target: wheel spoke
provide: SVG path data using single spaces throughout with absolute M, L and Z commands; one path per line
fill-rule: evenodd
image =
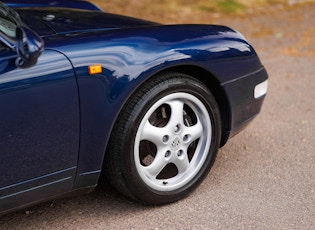
M 171 116 L 169 121 L 168 126 L 173 127 L 174 127 L 178 124 L 183 124 L 183 116 L 184 102 L 183 102 L 179 100 L 173 100 L 168 102 L 169 106 L 170 104 L 171 110 Z
M 184 130 L 185 135 L 189 135 L 189 144 L 190 144 L 194 141 L 198 139 L 202 136 L 203 132 L 203 128 L 200 122 L 198 122 L 194 125 L 189 127 L 185 127 L 185 132 Z
M 156 156 L 152 163 L 148 166 L 144 167 L 144 171 L 147 173 L 145 174 L 151 178 L 156 179 L 156 178 L 158 175 L 168 163 L 168 162 L 165 158 L 165 153 L 161 151 L 159 151 Z
M 178 170 L 179 174 L 186 172 L 189 166 L 189 161 L 186 151 L 181 157 L 177 157 L 175 161 L 173 162 L 176 166 Z
M 162 134 L 164 133 L 163 130 L 165 128 L 161 128 L 151 125 L 148 120 L 143 128 L 141 135 L 141 140 L 146 140 L 150 141 L 158 146 L 159 145 L 161 144 L 162 140 L 164 135 Z

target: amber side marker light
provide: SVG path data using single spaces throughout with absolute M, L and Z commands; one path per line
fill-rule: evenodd
M 99 64 L 95 64 L 97 65 L 92 65 L 88 67 L 88 71 L 90 75 L 102 73 L 102 66 Z

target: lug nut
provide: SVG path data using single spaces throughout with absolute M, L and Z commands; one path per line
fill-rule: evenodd
M 181 125 L 179 124 L 178 123 L 175 127 L 174 131 L 176 132 L 174 133 L 179 133 L 181 129 Z
M 183 155 L 183 150 L 179 150 L 177 154 L 178 158 L 179 157 Z
M 166 135 L 165 136 L 164 135 L 162 139 L 163 143 L 167 143 L 169 141 L 169 137 L 170 136 Z

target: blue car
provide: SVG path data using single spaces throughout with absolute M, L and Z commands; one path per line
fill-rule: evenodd
M 122 194 L 142 204 L 161 205 L 176 201 L 191 193 L 207 175 L 214 162 L 218 150 L 233 136 L 240 132 L 259 114 L 267 91 L 268 79 L 266 71 L 253 48 L 240 33 L 224 26 L 204 25 L 165 25 L 138 19 L 105 13 L 95 8 L 77 9 L 77 1 L 67 1 L 65 5 L 55 6 L 46 1 L 40 6 L 31 4 L 37 1 L 18 1 L 21 5 L 8 1 L 0 4 L 0 199 L 0 214 L 7 213 L 36 203 L 71 195 L 91 192 L 100 181 L 100 175 L 104 174 L 109 182 Z

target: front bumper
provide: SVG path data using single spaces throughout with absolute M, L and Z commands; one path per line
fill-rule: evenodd
M 241 131 L 258 115 L 261 110 L 264 99 L 267 93 L 268 83 L 268 75 L 264 67 L 263 67 L 256 71 L 228 82 L 221 84 L 227 96 L 230 106 L 230 123 L 229 138 L 235 135 Z

